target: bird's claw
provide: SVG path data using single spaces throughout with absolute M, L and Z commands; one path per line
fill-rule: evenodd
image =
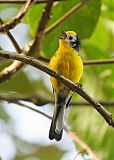
M 59 77 L 61 74 L 60 72 L 56 72 Z
M 75 83 L 77 84 L 79 88 L 83 89 L 83 85 L 80 83 Z

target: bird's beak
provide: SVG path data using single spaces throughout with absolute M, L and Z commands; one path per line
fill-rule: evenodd
M 65 39 L 66 39 L 67 35 L 65 31 L 63 29 L 62 32 L 62 38 Z
M 62 31 L 62 36 L 63 37 L 59 38 L 65 40 L 67 36 L 66 32 L 63 30 Z

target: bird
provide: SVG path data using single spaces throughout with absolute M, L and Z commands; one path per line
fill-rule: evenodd
M 79 84 L 79 82 L 82 76 L 83 72 L 83 63 L 79 53 L 80 45 L 80 41 L 78 36 L 76 32 L 72 31 L 66 31 L 62 30 L 62 37 L 59 38 L 59 46 L 53 57 L 51 59 L 49 63 L 50 70 L 51 69 L 55 71 L 59 74 L 70 80 L 75 83 Z M 49 132 L 49 139 L 51 140 L 55 139 L 56 141 L 60 141 L 62 138 L 63 129 L 64 123 L 63 124 L 64 119 L 65 109 L 68 107 L 73 94 L 73 92 L 66 86 L 58 80 L 53 77 L 50 76 L 50 80 L 52 85 L 54 96 L 55 94 L 55 104 L 53 116 Z

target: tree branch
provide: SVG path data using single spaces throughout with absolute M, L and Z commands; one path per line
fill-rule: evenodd
M 17 72 L 23 65 L 23 63 L 18 61 L 14 61 L 11 65 L 7 67 L 0 72 L 0 82 L 5 82 L 3 81 L 7 80 Z M 20 53 L 22 52 L 22 51 L 19 45 L 13 36 L 10 32 L 10 31 L 5 32 L 7 33 L 7 35 L 11 41 L 13 45 L 17 52 L 17 53 L 14 54 Z M 3 21 L 0 17 L 0 24 L 3 24 Z
M 23 52 L 27 55 L 32 55 L 34 53 L 35 56 L 36 54 L 39 59 L 44 61 L 45 59 L 45 62 L 49 62 L 47 61 L 49 60 L 37 54 L 39 52 L 41 45 L 42 42 L 44 37 L 44 32 L 50 17 L 50 14 L 52 6 L 52 2 L 51 0 L 49 4 L 49 1 L 43 13 L 37 29 L 37 32 L 35 38 L 33 39 L 31 43 L 29 43 L 28 48 L 26 47 L 27 48 L 27 52 Z M 23 67 L 23 63 L 21 62 L 14 61 L 11 65 L 3 70 L 0 74 L 0 83 L 4 82 L 9 79 L 18 71 Z M 10 32 L 10 34 L 9 34 L 8 32 L 8 36 L 11 38 L 12 36 L 13 39 L 13 37 Z M 21 50 L 19 52 L 19 47 L 18 50 L 19 54 Z M 27 2 L 26 4 L 25 6 L 28 7 L 26 6 L 27 4 Z M 53 1 L 54 3 L 54 0 Z M 26 10 L 27 12 L 27 9 Z
M 79 144 L 80 144 L 80 146 L 89 154 L 93 156 L 91 157 L 95 160 L 100 160 L 97 156 L 87 144 L 78 136 L 71 131 L 66 128 L 64 128 L 64 129 L 73 140 Z
M 110 64 L 114 64 L 114 59 L 113 58 L 111 59 L 107 59 L 93 60 L 86 60 L 82 63 L 86 66 L 91 65 L 101 65 Z M 39 59 L 40 60 L 44 62 L 49 63 L 50 59 L 46 58 L 47 57 L 40 56 Z
M 83 160 L 86 160 L 83 156 L 84 153 L 86 153 L 84 149 L 80 151 L 79 151 L 73 159 L 73 160 L 77 160 L 76 159 L 80 154 L 82 156 Z
M 49 63 L 50 59 L 42 56 L 40 55 L 38 59 L 44 62 Z
M 64 126 L 64 129 L 67 133 L 74 141 L 75 142 L 81 146 L 87 153 L 91 155 L 94 160 L 100 160 L 97 156 L 87 144 L 78 136 L 72 132 L 73 131 L 68 130 L 66 126 Z M 38 113 L 50 119 L 51 121 L 52 119 L 52 117 L 45 113 L 39 110 L 33 108 L 20 102 L 16 103 L 18 102 L 14 103 L 22 107 L 29 109 Z
M 27 108 L 40 114 L 50 119 L 52 119 L 52 117 L 43 112 L 39 110 L 29 106 L 20 102 L 15 102 L 15 104 L 20 105 L 22 107 Z
M 1 72 L 0 73 L 0 83 L 1 83 L 9 79 L 19 70 L 20 70 L 23 65 L 23 63 L 21 62 L 14 61 L 13 64 L 12 64 L 8 67 L 7 67 Z M 93 65 L 101 65 L 110 64 L 114 64 L 114 59 L 103 59 L 101 60 L 86 60 L 82 63 L 86 66 Z M 44 62 L 49 63 L 50 60 L 47 58 L 40 56 L 39 55 L 39 60 L 43 61 Z M 108 105 L 113 105 L 114 104 L 110 104 Z M 17 53 L 12 52 L 15 54 Z M 105 105 L 104 103 L 103 105 Z M 107 105 L 109 104 L 105 104 Z
M 73 14 L 81 8 L 86 5 L 88 4 L 86 3 L 88 3 L 92 0 L 85 0 L 81 2 L 76 5 L 68 11 L 54 23 L 49 27 L 46 29 L 45 34 L 47 34 L 53 30 L 59 25 L 63 22 Z
M 114 106 L 114 101 L 109 101 L 111 102 L 107 101 L 99 101 L 100 104 L 106 107 L 110 107 Z M 71 105 L 74 106 L 80 106 L 78 107 L 83 106 L 88 106 L 92 105 L 86 102 L 72 102 Z
M 34 2 L 36 0 L 27 0 L 25 4 L 21 9 L 17 15 L 17 16 L 13 18 L 10 22 L 5 23 L 0 26 L 0 32 L 7 32 L 8 30 L 13 29 L 19 22 L 20 24 L 21 19 L 24 17 L 27 12 L 29 8 Z
M 41 106 L 45 105 L 49 103 L 54 103 L 54 99 L 53 102 L 51 97 L 50 99 L 47 95 L 47 94 L 40 92 L 36 92 L 34 93 L 25 94 L 21 94 L 15 95 L 17 94 L 13 95 L 15 94 L 10 95 L 12 94 L 8 95 L 4 94 L 5 95 L 0 95 L 0 101 L 1 101 L 16 102 L 20 100 L 31 102 L 39 106 Z
M 18 54 L 14 54 L 10 52 L 8 52 L 0 51 L 0 57 L 6 58 L 9 59 L 13 59 L 21 61 L 24 63 L 28 64 L 40 70 L 41 70 L 51 76 L 57 79 L 64 84 L 70 89 L 75 92 L 76 92 L 88 102 L 100 113 L 107 123 L 113 127 L 114 127 L 114 119 L 112 117 L 111 113 L 109 112 L 100 104 L 90 96 L 81 88 L 76 84 L 75 84 L 71 81 L 67 79 L 63 76 L 52 70 L 45 65 L 39 62 L 35 59 L 31 57 L 27 57 L 23 55 Z
M 11 1 L 7 0 L 0 0 L 0 4 L 6 4 L 4 3 L 13 4 L 22 4 L 26 3 L 26 0 L 9 0 Z M 35 4 L 39 4 L 46 3 L 50 2 L 50 0 L 37 0 L 33 3 Z M 59 2 L 64 1 L 66 0 L 54 0 L 54 2 Z
M 19 45 L 15 39 L 10 32 L 11 31 L 7 31 L 7 35 L 11 41 L 14 47 L 17 52 L 17 53 L 21 53 L 22 51 Z M 3 20 L 0 18 L 0 25 L 4 24 Z
M 50 103 L 53 104 L 55 104 L 55 102 L 53 98 L 48 96 L 47 95 L 46 93 L 34 92 L 36 93 L 22 94 L 11 94 L 13 95 L 9 94 L 11 95 L 7 94 L 1 94 L 0 97 L 0 101 L 16 102 L 20 100 L 31 102 L 38 106 L 42 106 Z M 82 107 L 88 106 L 92 106 L 89 103 L 85 102 L 79 102 L 75 101 L 77 102 L 72 102 L 71 101 L 70 106 L 77 107 L 84 106 Z M 106 107 L 114 107 L 114 101 L 109 102 L 107 101 L 102 101 L 98 102 L 102 105 L 104 105 Z
M 114 59 L 103 59 L 99 60 L 89 60 L 84 62 L 84 65 L 94 65 L 107 64 L 114 64 Z
M 10 79 L 16 72 L 17 74 L 17 70 L 18 72 L 23 66 L 25 64 L 20 61 L 14 61 L 11 65 L 7 67 L 2 71 L 0 73 L 0 83 L 5 82 L 5 81 Z
M 41 20 L 40 18 L 39 24 L 37 28 L 35 36 L 33 40 L 32 41 L 32 42 L 29 47 L 30 47 L 29 51 L 29 55 L 33 55 L 33 54 L 37 56 L 37 57 L 41 56 L 37 54 L 39 53 L 41 46 L 42 42 L 44 38 L 46 26 L 47 26 L 48 22 L 51 17 L 51 12 L 54 0 L 50 0 L 50 2 L 48 2 L 44 9 L 42 13 Z
M 37 51 L 40 50 L 41 43 L 43 39 L 44 35 L 44 31 L 49 20 L 51 10 L 53 3 L 53 1 L 50 1 L 46 6 L 43 12 L 39 23 L 38 26 L 35 38 L 31 41 L 25 49 L 23 53 L 25 54 L 23 55 L 32 55 L 34 52 L 34 54 L 39 52 Z M 0 72 L 0 83 L 4 82 L 9 79 L 22 68 L 24 64 L 21 62 L 14 61 L 11 65 L 5 68 L 4 70 Z M 13 39 L 13 37 L 9 31 L 7 33 L 10 39 L 12 37 Z M 18 52 L 19 54 L 21 50 L 17 50 Z M 30 2 L 32 3 L 33 0 Z M 15 48 L 18 49 L 20 48 Z

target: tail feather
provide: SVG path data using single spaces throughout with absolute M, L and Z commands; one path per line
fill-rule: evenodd
M 64 96 L 64 97 L 57 94 L 55 94 L 55 105 L 54 109 L 53 120 L 52 120 L 50 129 L 49 134 L 49 139 L 51 140 L 55 139 L 56 141 L 60 141 L 62 137 L 63 129 L 63 121 L 65 109 L 68 105 L 70 101 L 71 98 L 70 98 L 72 94 L 72 92 L 67 91 L 70 92 L 66 94 L 68 96 Z M 65 92 L 61 92 L 63 93 Z M 64 95 L 66 95 L 64 94 L 62 94 Z
M 62 137 L 63 129 L 63 119 L 65 106 L 63 105 L 58 105 L 58 103 L 55 107 L 53 118 L 53 120 L 52 120 L 50 129 L 49 134 L 49 139 L 51 140 L 55 138 L 57 140 L 55 141 L 60 141 Z
M 55 128 L 53 124 L 53 120 L 52 120 L 49 133 L 49 139 L 52 140 L 55 138 L 54 132 Z
M 56 127 L 54 123 L 53 125 L 53 119 L 52 121 L 49 133 L 49 139 L 51 140 L 55 139 L 56 141 L 60 141 L 62 137 L 63 130 L 62 128 L 61 132 L 59 132 L 55 131 L 55 127 Z

